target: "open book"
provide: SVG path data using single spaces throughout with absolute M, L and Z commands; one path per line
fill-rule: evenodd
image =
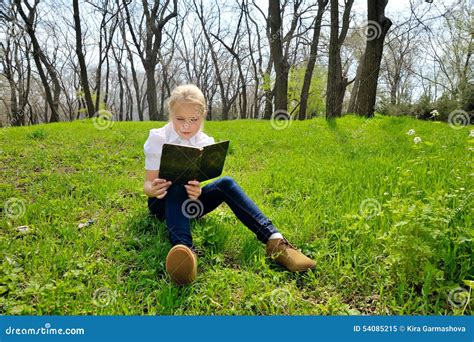
M 220 176 L 222 172 L 229 145 L 229 141 L 225 141 L 199 148 L 173 144 L 164 144 L 162 151 L 159 174 L 159 178 L 169 180 L 175 183 L 185 184 L 190 180 L 196 179 L 201 182 L 210 179 Z

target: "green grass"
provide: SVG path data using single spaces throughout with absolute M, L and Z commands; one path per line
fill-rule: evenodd
M 207 122 L 205 131 L 217 140 L 229 139 L 232 144 L 223 174 L 233 177 L 290 241 L 317 261 L 316 271 L 293 275 L 266 259 L 263 246 L 225 204 L 193 224 L 195 242 L 205 253 L 199 260 L 198 278 L 191 286 L 180 288 L 173 285 L 165 271 L 165 258 L 170 246 L 164 224 L 148 217 L 143 187 L 144 171 L 143 145 L 150 129 L 165 124 L 150 122 L 117 122 L 107 130 L 97 130 L 90 120 L 0 130 L 1 146 L 0 161 L 2 166 L 0 196 L 3 212 L 0 222 L 0 313 L 45 315 L 122 314 L 240 314 L 472 314 L 471 282 L 474 278 L 473 258 L 473 138 L 468 137 L 471 127 L 456 130 L 443 123 L 424 122 L 408 118 L 378 116 L 371 120 L 349 116 L 328 123 L 323 118 L 291 123 L 289 127 L 277 131 L 268 121 L 249 121 Z M 419 145 L 412 142 L 415 135 L 423 139 Z M 415 129 L 416 135 L 405 134 L 410 129 Z M 79 226 L 90 219 L 94 220 L 92 224 Z

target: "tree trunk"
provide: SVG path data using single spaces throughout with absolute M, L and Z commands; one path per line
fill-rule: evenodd
M 78 61 L 80 66 L 80 74 L 82 87 L 83 89 L 89 118 L 93 117 L 95 112 L 88 81 L 87 68 L 85 61 L 84 55 L 82 49 L 82 38 L 80 18 L 78 0 L 73 0 L 74 21 L 75 25 L 76 43 L 76 52 L 78 57 Z
M 354 113 L 355 111 L 355 104 L 357 97 L 358 90 L 360 82 L 362 68 L 361 67 L 362 63 L 359 63 L 356 73 L 350 99 L 349 104 L 347 111 L 347 113 Z M 362 54 L 360 61 L 364 60 L 364 54 Z
M 339 19 L 338 0 L 331 0 L 331 21 L 330 36 L 329 55 L 328 70 L 327 91 L 326 114 L 326 118 L 330 118 L 339 117 L 341 114 L 341 107 L 338 101 L 340 89 L 340 79 L 342 75 L 342 71 L 340 53 L 340 47 L 338 42 L 339 28 Z
M 156 88 L 156 82 L 155 78 L 154 69 L 156 63 L 150 63 L 154 66 L 145 66 L 146 72 L 146 82 L 147 86 L 146 93 L 148 106 L 149 118 L 152 121 L 162 121 L 163 119 L 160 114 L 158 110 L 158 104 Z
M 282 22 L 280 6 L 280 0 L 269 1 L 268 22 L 270 29 L 270 51 L 273 59 L 275 71 L 274 102 L 275 108 L 274 106 L 275 111 L 282 111 L 287 112 L 288 82 L 289 64 L 283 53 L 282 42 Z
M 313 38 L 311 43 L 309 60 L 305 72 L 304 79 L 300 97 L 300 104 L 298 118 L 300 120 L 305 120 L 310 87 L 316 59 L 321 27 L 322 18 L 326 7 L 328 3 L 328 0 L 318 0 L 318 10 L 315 21 L 315 25 L 313 33 Z
M 326 118 L 329 119 L 339 117 L 341 116 L 345 90 L 348 84 L 347 77 L 343 77 L 342 72 L 341 60 L 340 53 L 341 47 L 345 39 L 349 25 L 350 13 L 354 0 L 346 0 L 343 16 L 341 32 L 339 34 L 339 17 L 338 0 L 331 0 L 331 25 L 330 38 L 329 55 L 328 76 L 327 87 Z
M 355 112 L 360 115 L 371 117 L 373 116 L 376 97 L 378 78 L 382 56 L 384 39 L 392 23 L 390 19 L 386 18 L 384 13 L 388 0 L 368 0 L 368 34 L 364 58 L 361 62 L 362 63 L 360 83 L 358 90 L 355 106 Z

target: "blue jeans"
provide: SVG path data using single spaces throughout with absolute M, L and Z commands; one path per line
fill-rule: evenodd
M 245 193 L 232 177 L 224 176 L 204 186 L 201 194 L 197 200 L 190 200 L 183 184 L 173 184 L 168 188 L 166 196 L 162 199 L 154 198 L 148 198 L 148 204 L 149 212 L 161 220 L 165 220 L 169 234 L 170 241 L 173 246 L 177 244 L 183 244 L 194 249 L 191 232 L 190 219 L 202 217 L 216 208 L 223 202 L 227 203 L 238 219 L 254 233 L 261 242 L 266 243 L 271 235 L 278 232 L 269 219 L 264 215 L 250 198 Z

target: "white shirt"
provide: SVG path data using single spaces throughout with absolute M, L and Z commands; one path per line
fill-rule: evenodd
M 195 135 L 188 139 L 185 139 L 179 136 L 175 130 L 172 122 L 170 122 L 163 127 L 156 129 L 151 129 L 147 140 L 144 145 L 145 161 L 145 170 L 159 170 L 163 144 L 169 143 L 187 146 L 202 147 L 213 144 L 215 143 L 214 139 L 201 131 L 198 131 Z

